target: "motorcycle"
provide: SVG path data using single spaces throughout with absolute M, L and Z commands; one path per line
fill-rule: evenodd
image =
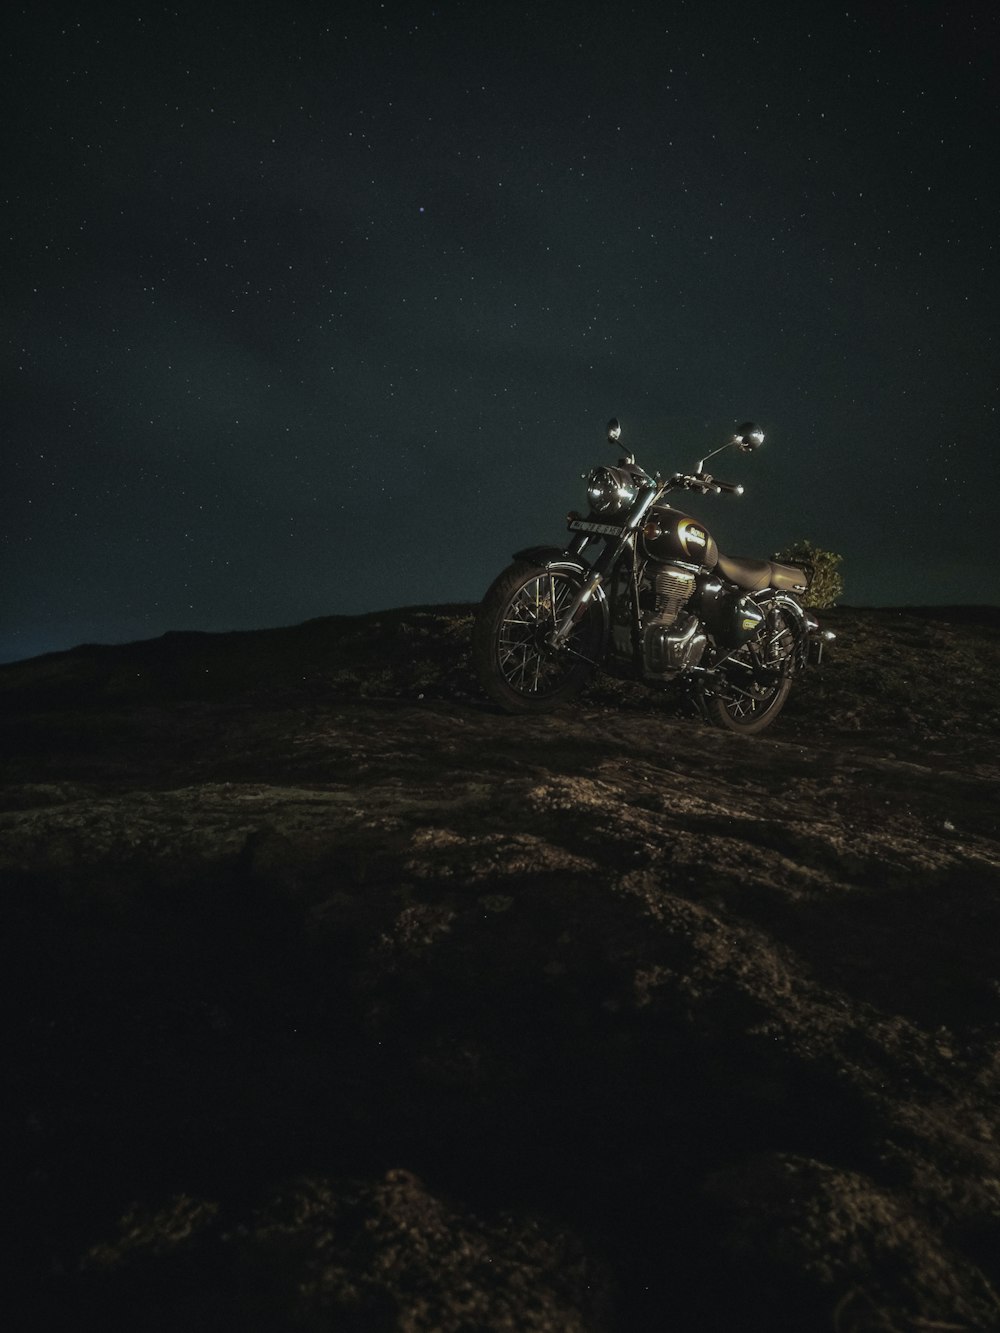
M 818 663 L 833 632 L 822 630 L 805 603 L 813 571 L 808 566 L 724 555 L 704 525 L 666 501 L 676 491 L 742 495 L 741 484 L 722 481 L 705 471 L 706 463 L 727 448 L 750 454 L 763 443 L 764 431 L 748 421 L 724 444 L 701 460 L 694 472 L 651 476 L 627 453 L 614 467 L 599 465 L 585 475 L 589 513 L 566 516 L 571 538 L 563 548 L 538 546 L 522 550 L 490 586 L 477 613 L 473 633 L 473 662 L 485 692 L 512 714 L 544 712 L 573 699 L 598 669 L 657 688 L 681 688 L 709 722 L 741 734 L 757 734 L 772 724 L 784 706 L 796 675 L 810 663 Z M 606 429 L 609 443 L 618 445 L 622 426 L 613 418 Z M 592 560 L 583 554 L 593 543 L 602 547 Z

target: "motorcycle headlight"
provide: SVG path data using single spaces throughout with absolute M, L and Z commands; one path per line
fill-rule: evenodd
M 639 488 L 632 476 L 623 469 L 599 466 L 587 477 L 587 497 L 592 512 L 610 516 L 621 514 L 631 508 L 638 495 Z

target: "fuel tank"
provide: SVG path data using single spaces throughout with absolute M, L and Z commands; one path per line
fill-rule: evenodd
M 701 522 L 668 505 L 654 507 L 649 510 L 642 532 L 642 545 L 644 553 L 650 559 L 661 562 L 680 561 L 712 570 L 717 565 L 719 556 L 717 544 Z

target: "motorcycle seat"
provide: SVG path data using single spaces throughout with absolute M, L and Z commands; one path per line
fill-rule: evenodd
M 718 571 L 731 582 L 748 591 L 760 591 L 770 588 L 787 591 L 804 591 L 808 584 L 808 578 L 802 567 L 744 557 L 730 557 L 720 553 L 717 566 Z
M 807 590 L 809 582 L 809 576 L 806 570 L 800 566 L 770 562 L 772 572 L 770 586 L 775 589 L 802 593 Z

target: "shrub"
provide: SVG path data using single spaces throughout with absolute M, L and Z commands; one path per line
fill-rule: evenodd
M 812 568 L 812 576 L 807 599 L 810 607 L 821 608 L 833 606 L 843 592 L 843 579 L 837 568 L 842 562 L 842 555 L 819 549 L 807 540 L 802 539 L 792 543 L 773 555 L 772 559 L 785 563 L 806 565 Z

